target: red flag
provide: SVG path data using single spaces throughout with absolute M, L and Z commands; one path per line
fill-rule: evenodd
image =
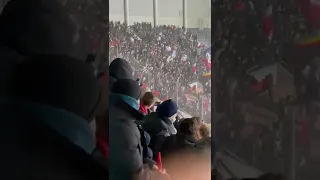
M 264 31 L 269 41 L 271 41 L 273 34 L 273 9 L 272 5 L 269 5 L 265 12 L 264 18 L 263 21 Z
M 206 67 L 208 69 L 206 70 L 211 70 L 211 60 L 207 59 L 209 58 L 204 57 L 203 56 L 202 61 Z
M 196 73 L 196 63 L 194 63 L 194 66 L 193 64 L 192 69 L 193 73 Z
M 162 165 L 161 152 L 159 152 L 157 156 L 157 163 L 159 171 L 161 172 L 163 168 Z
M 110 42 L 109 43 L 109 47 L 114 47 L 115 45 L 116 44 L 112 41 Z

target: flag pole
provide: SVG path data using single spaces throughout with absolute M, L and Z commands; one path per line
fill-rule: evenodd
M 204 97 L 203 96 L 205 95 L 201 95 L 201 119 L 203 122 L 204 118 L 204 104 L 203 106 L 204 100 L 203 102 Z

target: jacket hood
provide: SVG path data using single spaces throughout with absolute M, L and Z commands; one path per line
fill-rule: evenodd
M 121 58 L 115 58 L 117 59 L 113 60 L 109 66 L 109 73 L 110 77 L 112 77 L 116 79 L 131 79 L 135 80 L 134 75 L 134 71 L 133 69 L 127 61 Z
M 160 118 L 158 113 L 156 112 L 152 112 L 144 117 L 143 122 L 144 120 L 143 126 L 149 134 L 157 134 L 160 132 L 164 133 L 168 133 L 171 135 L 177 134 L 177 131 L 172 122 L 168 119 L 164 118 Z

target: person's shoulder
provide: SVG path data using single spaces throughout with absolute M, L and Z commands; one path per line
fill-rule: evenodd
M 20 166 L 10 167 L 11 163 L 7 164 L 9 168 L 13 168 L 18 173 L 10 176 L 13 179 L 17 179 L 13 177 L 36 177 L 36 179 L 64 179 L 66 178 L 71 179 L 88 180 L 93 178 L 98 179 L 108 179 L 109 174 L 107 170 L 97 162 L 95 160 L 92 156 L 84 151 L 83 150 L 60 135 L 52 129 L 39 123 L 30 123 L 22 127 L 29 130 L 19 132 L 24 135 L 24 136 L 11 143 L 17 143 L 17 146 L 10 146 L 10 153 L 5 155 L 10 157 L 11 161 L 15 161 L 24 164 Z M 6 162 L 6 157 L 2 157 L 2 163 Z

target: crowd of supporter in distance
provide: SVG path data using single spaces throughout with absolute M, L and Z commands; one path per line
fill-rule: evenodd
M 197 117 L 182 119 L 177 118 L 178 106 L 169 96 L 167 100 L 159 101 L 155 94 L 142 86 L 134 75 L 134 69 L 125 58 L 115 58 L 106 69 L 97 73 L 95 68 L 90 64 L 92 56 L 82 57 L 77 53 L 74 33 L 76 29 L 70 20 L 68 14 L 62 6 L 55 1 L 34 0 L 28 1 L 12 0 L 5 7 L 0 17 L 0 45 L 2 58 L 1 63 L 1 105 L 0 112 L 2 119 L 1 132 L 1 143 L 6 146 L 0 150 L 2 166 L 1 175 L 10 179 L 50 179 L 54 180 L 67 179 L 87 180 L 98 179 L 126 180 L 185 179 L 211 179 L 211 163 L 214 158 L 215 148 L 212 144 L 209 130 L 201 118 Z M 157 107 L 153 113 L 152 108 L 156 103 Z
M 131 27 L 124 23 L 110 21 L 109 25 L 109 60 L 111 61 L 117 57 L 121 57 L 129 61 L 135 70 L 136 74 L 144 85 L 149 87 L 160 99 L 172 98 L 176 100 L 181 108 L 186 111 L 193 113 L 194 115 L 201 116 L 202 107 L 204 112 L 206 121 L 210 122 L 210 110 L 209 105 L 211 101 L 211 47 L 199 41 L 197 35 L 193 34 L 185 29 L 174 26 L 164 26 L 152 27 L 151 23 L 135 23 Z M 191 84 L 198 81 L 201 85 Z M 201 101 L 201 95 L 205 98 Z

